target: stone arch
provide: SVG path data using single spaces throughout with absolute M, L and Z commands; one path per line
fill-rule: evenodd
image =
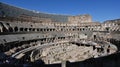
M 55 29 L 52 30 L 55 31 Z
M 42 27 L 40 30 L 41 31 L 43 31 Z
M 13 32 L 14 31 L 12 27 L 9 27 L 9 32 Z
M 79 28 L 79 31 L 81 31 L 81 28 Z
M 8 30 L 4 27 L 2 28 L 3 32 L 8 32 Z
M 63 31 L 63 29 L 60 30 Z
M 43 30 L 46 31 L 46 29 Z
M 17 32 L 18 32 L 18 27 L 14 27 L 14 31 Z
M 95 29 L 91 28 L 92 31 Z
M 37 31 L 40 31 L 39 27 L 38 29 L 37 27 Z
M 35 28 L 33 28 L 32 31 L 35 31 Z
M 85 30 L 83 27 L 83 32 Z
M 49 30 L 52 31 L 52 29 Z
M 23 31 L 24 29 L 25 28 L 20 28 L 20 31 Z
M 32 28 L 29 28 L 29 31 L 32 31 Z
M 46 30 L 49 31 L 48 27 Z
M 23 29 L 26 31 L 28 31 L 28 28 Z

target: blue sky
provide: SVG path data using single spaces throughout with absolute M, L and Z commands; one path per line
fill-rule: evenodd
M 31 10 L 35 10 L 41 12 L 47 13 L 60 14 L 71 15 L 86 14 L 90 14 L 92 16 L 92 20 L 94 21 L 98 21 L 102 22 L 106 20 L 116 19 L 120 18 L 120 0 L 0 0 L 0 2 L 6 3 L 14 6 L 20 7 Z

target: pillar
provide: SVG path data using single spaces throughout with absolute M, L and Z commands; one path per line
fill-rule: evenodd
M 62 67 L 66 67 L 66 61 L 62 61 L 61 66 Z

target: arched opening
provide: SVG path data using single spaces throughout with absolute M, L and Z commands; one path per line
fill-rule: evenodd
M 108 53 L 110 53 L 110 49 L 108 47 L 107 52 Z
M 60 30 L 63 31 L 63 29 Z
M 49 30 L 52 31 L 52 29 Z
M 33 27 L 33 25 L 30 26 Z
M 28 31 L 28 28 L 25 28 L 25 31 Z
M 75 29 L 72 29 L 72 31 L 75 31 Z
M 42 27 L 40 30 L 41 31 L 43 31 Z
M 23 41 L 25 38 L 26 37 L 22 37 Z
M 55 31 L 55 29 L 52 30 Z
M 49 29 L 46 30 L 49 31 Z
M 29 28 L 29 31 L 32 31 L 32 28 Z
M 13 28 L 11 27 L 9 27 L 9 32 L 13 32 Z
M 110 29 L 110 27 L 106 27 L 106 31 L 109 31 Z
M 46 31 L 46 29 L 43 30 Z
M 35 31 L 35 28 L 33 28 L 32 31 Z
M 23 31 L 23 28 L 20 28 L 20 31 Z
M 91 30 L 93 31 L 93 27 Z
M 97 49 L 95 48 L 97 47 L 93 46 L 93 50 Z
M 3 29 L 3 32 L 8 32 L 8 31 L 5 27 L 1 28 Z
M 93 35 L 94 39 L 98 38 L 96 36 L 96 35 Z
M 14 30 L 16 32 L 18 32 L 18 27 L 15 27 Z
M 90 30 L 90 28 L 87 29 Z
M 85 30 L 83 27 L 83 32 Z
M 81 31 L 81 27 L 79 30 Z
M 37 28 L 37 31 L 39 31 L 39 28 Z

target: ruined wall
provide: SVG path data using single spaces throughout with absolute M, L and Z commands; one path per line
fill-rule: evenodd
M 87 23 L 92 22 L 91 16 L 87 14 L 86 15 L 82 15 L 72 16 L 68 17 L 68 22 L 71 23 Z
M 104 30 L 109 31 L 115 31 L 113 32 L 118 31 L 120 31 L 120 19 L 115 19 L 113 20 L 108 20 L 103 22 L 105 23 L 102 23 L 102 26 Z
M 66 22 L 68 18 L 68 15 L 60 15 L 52 14 L 40 13 L 42 12 L 37 13 L 32 11 L 33 10 L 29 11 L 31 10 L 25 10 L 27 9 L 20 8 L 13 6 L 8 5 L 0 2 L 0 17 L 3 17 L 1 16 L 6 17 L 17 17 L 24 14 L 25 15 L 37 17 L 44 18 L 49 18 L 54 22 Z
M 90 15 L 80 15 L 76 16 L 58 15 L 48 14 L 40 13 L 36 13 L 32 11 L 29 11 L 24 9 L 18 8 L 1 3 L 0 4 L 0 9 L 1 7 L 0 14 L 0 52 L 4 52 L 4 54 L 11 52 L 15 53 L 24 49 L 34 46 L 38 45 L 44 45 L 42 44 L 47 43 L 56 42 L 62 40 L 78 40 L 76 39 L 83 40 L 89 40 L 98 42 L 98 44 L 102 42 L 101 41 L 106 41 L 107 37 L 108 38 L 107 36 L 116 31 L 118 31 L 118 34 L 116 35 L 113 34 L 113 36 L 118 36 L 119 32 L 119 23 L 115 24 L 112 24 L 112 26 L 108 23 L 109 25 L 107 26 L 106 27 L 107 23 L 103 24 L 103 25 L 97 22 L 92 22 L 91 17 Z M 108 27 L 109 27 L 113 30 L 111 33 Z M 94 37 L 94 35 L 98 35 L 98 37 Z M 3 62 L 6 62 L 6 57 L 4 61 L 3 59 Z M 29 51 L 28 54 L 26 53 L 27 56 L 29 56 Z M 85 61 L 85 66 L 87 66 L 87 64 Z M 26 45 L 27 42 L 27 47 L 23 47 Z M 37 44 L 34 45 L 33 43 L 37 43 Z M 23 60 L 21 61 L 27 61 L 25 60 L 21 59 Z M 114 22 L 118 22 L 120 21 L 116 21 Z M 83 49 L 81 52 L 84 51 Z M 38 43 L 36 42 L 39 42 L 39 44 Z M 101 35 L 102 33 L 102 37 Z M 91 40 L 90 38 L 91 36 Z M 104 38 L 102 38 L 103 36 Z M 104 39 L 105 38 L 106 38 L 105 40 Z M 1 56 L 0 58 L 1 60 Z M 68 65 L 70 65 L 69 63 Z M 4 19 L 6 20 L 3 20 Z

